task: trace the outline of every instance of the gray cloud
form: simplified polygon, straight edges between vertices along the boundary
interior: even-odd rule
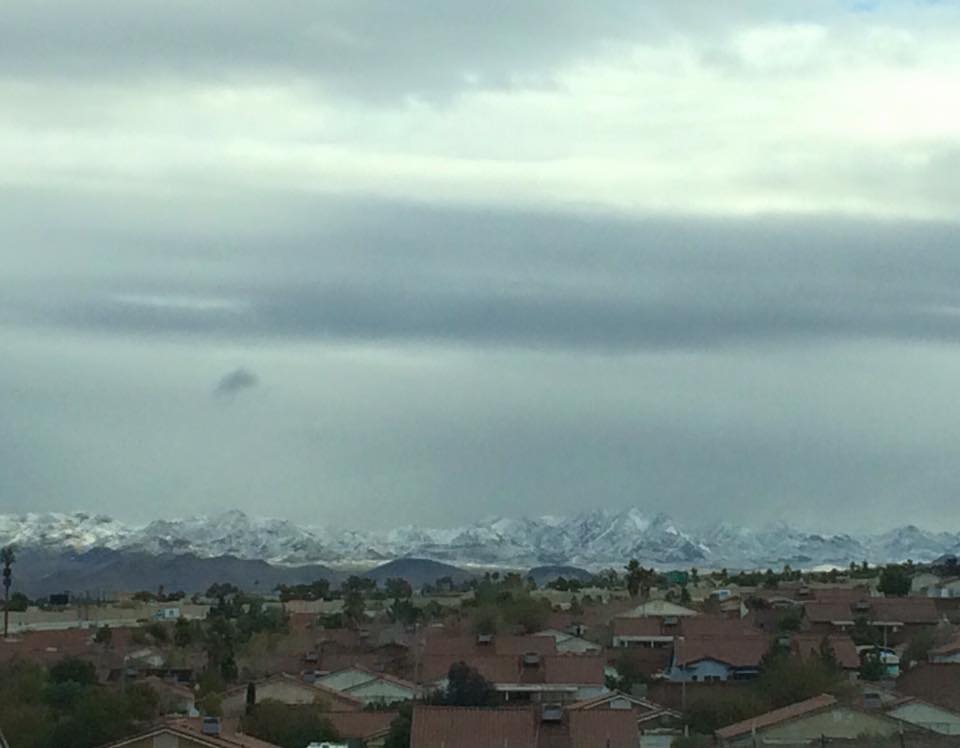
[[[172,76],[213,81],[255,80],[274,75],[300,77],[315,82],[320,90],[374,100],[421,96],[431,99],[443,98],[462,90],[550,85],[555,68],[592,55],[608,44],[639,39],[662,41],[665,36],[731,27],[747,18],[795,20],[838,14],[835,2],[807,3],[801,15],[786,2],[740,3],[722,8],[681,1],[654,7],[624,0],[609,0],[601,8],[569,0],[534,0],[520,4],[504,0],[482,3],[419,0],[400,4],[358,0],[286,0],[268,14],[254,0],[234,0],[227,9],[219,3],[149,0],[134,7],[120,0],[75,1],[12,0],[0,21],[0,68],[8,75],[110,80]]]
[[[290,1],[264,11],[262,3],[13,0],[0,15],[0,91],[8,105],[0,129],[0,511],[87,509],[135,519],[236,507],[322,524],[462,523],[487,513],[570,513],[594,505],[668,511],[684,521],[789,519],[813,527],[941,523],[955,502],[960,420],[955,396],[960,325],[957,162],[960,112],[952,103],[958,69],[956,7],[923,3],[757,2],[448,2]],[[252,397],[257,372],[269,378],[269,397]],[[199,381],[217,393],[243,393],[227,407]]]
[[[220,396],[233,396],[245,390],[255,388],[259,383],[259,379],[256,374],[244,368],[238,368],[228,373],[221,378],[214,389],[214,394]]]

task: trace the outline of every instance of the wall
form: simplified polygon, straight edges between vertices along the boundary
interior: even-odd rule
[[[730,670],[727,665],[713,660],[703,660],[685,668],[671,667],[669,675],[670,680],[676,682],[689,681],[710,682],[713,678],[724,682],[730,678]]]

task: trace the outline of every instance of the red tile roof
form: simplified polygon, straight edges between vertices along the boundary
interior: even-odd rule
[[[822,694],[815,697],[727,726],[716,731],[717,738],[728,740],[742,735],[749,734],[754,730],[760,730],[831,707],[837,703],[833,696],[826,694]]]
[[[462,660],[475,669],[487,680],[495,684],[539,683],[562,685],[603,685],[605,659],[598,655],[570,655],[543,655],[537,667],[524,667],[522,656],[504,655],[491,655],[455,660],[447,655],[430,655],[422,657],[420,678],[422,683],[434,683],[446,677],[451,665]]]
[[[960,713],[960,664],[945,664],[923,663],[901,674],[897,681],[896,690],[904,695],[911,696]]]
[[[833,602],[811,601],[804,604],[804,616],[810,623],[831,623],[835,621],[854,621],[857,617],[866,616],[866,610],[855,615],[848,603],[842,602]]]
[[[847,669],[859,669],[861,664],[855,643],[849,635],[843,634],[831,634],[825,637],[832,648],[835,657],[840,666]],[[796,655],[802,658],[816,657],[820,655],[821,644],[824,638],[823,634],[797,633],[791,639],[791,651]]]
[[[475,636],[452,636],[441,633],[435,633],[426,637],[424,648],[424,655],[446,655],[469,661],[472,657],[495,655],[518,655],[534,652],[544,655],[557,653],[556,642],[552,636],[495,636],[490,644],[479,644]]]
[[[639,742],[638,730],[636,717],[633,710],[596,709],[567,712],[568,728],[571,744],[575,748],[636,748]]]
[[[332,725],[342,739],[370,740],[387,733],[393,720],[398,716],[398,712],[392,711],[367,711],[363,712],[349,712],[329,713],[324,716]]]
[[[744,634],[737,636],[688,636],[676,647],[675,658],[677,664],[682,666],[709,659],[724,663],[730,666],[747,668],[758,666],[770,647],[770,639],[765,635]]]
[[[935,624],[939,622],[940,618],[934,599],[923,597],[911,597],[909,598],[876,598],[870,600],[871,607],[870,620],[874,621],[897,622],[908,624]]]
[[[414,710],[411,731],[410,748],[535,748],[537,744],[538,723],[534,711],[529,709],[493,709],[417,706]]]

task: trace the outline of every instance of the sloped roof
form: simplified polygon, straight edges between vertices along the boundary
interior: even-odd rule
[[[635,714],[630,710],[594,709],[596,710],[581,710],[568,712],[568,730],[572,748],[635,748],[638,744],[638,730]]]
[[[517,709],[438,707],[417,705],[414,709],[411,730],[410,748],[504,748],[534,748],[537,744],[538,723],[534,711],[529,709]]]
[[[669,627],[673,631],[669,634],[665,634],[661,618],[655,617],[617,617],[611,621],[611,632],[614,637],[662,637],[680,633],[679,628],[675,626]]]
[[[280,673],[253,683],[258,689],[273,683],[284,683],[298,686],[322,699],[327,699],[333,702],[338,706],[350,711],[358,711],[364,709],[364,702],[350,695],[316,683],[310,683],[297,676],[286,673]],[[224,692],[225,698],[246,693],[247,683],[232,687]]]
[[[172,735],[190,740],[192,744],[206,748],[280,748],[275,744],[263,741],[248,735],[234,732],[225,726],[222,734],[218,736],[202,735],[200,719],[178,719],[156,725],[132,736],[100,746],[100,748],[122,748],[145,739],[165,735]]]
[[[395,711],[365,711],[363,712],[342,712],[325,714],[324,718],[330,722],[341,738],[350,739],[369,740],[383,735],[387,733],[393,720],[400,714]]]
[[[697,611],[665,600],[649,600],[648,601],[620,614],[623,617],[647,617],[651,616],[658,617],[690,617],[699,615]]]
[[[826,638],[834,653],[835,658],[840,666],[847,669],[858,669],[861,664],[856,645],[850,636],[845,634],[829,634]],[[822,634],[798,633],[791,636],[791,651],[802,658],[815,657],[820,655],[820,648],[824,638]]]
[[[837,703],[836,697],[826,694],[821,695],[778,709],[757,716],[722,728],[716,731],[717,738],[728,740],[745,734],[749,734],[754,730],[762,730],[802,716],[808,715],[833,706]]]
[[[812,601],[804,603],[804,617],[812,623],[831,623],[835,621],[852,621],[863,613],[855,615],[848,603],[844,602],[822,601]]]
[[[738,636],[699,636],[685,637],[682,643],[676,648],[675,659],[678,665],[683,666],[707,659],[724,663],[732,667],[742,667],[746,668],[758,666],[762,659],[769,649],[770,641],[766,636],[749,634]]]
[[[871,608],[871,620],[880,621],[901,622],[907,624],[936,624],[940,619],[934,599],[926,597],[909,597],[905,598],[876,598],[870,600]]]
[[[896,690],[905,695],[915,697],[950,710],[960,712],[960,664],[922,663],[901,674],[897,681]]]

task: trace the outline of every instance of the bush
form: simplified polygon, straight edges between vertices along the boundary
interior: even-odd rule
[[[335,742],[339,740],[339,735],[321,711],[314,705],[291,705],[269,699],[258,703],[251,713],[243,717],[241,725],[244,732],[261,740],[286,748],[302,748],[312,742]]]

